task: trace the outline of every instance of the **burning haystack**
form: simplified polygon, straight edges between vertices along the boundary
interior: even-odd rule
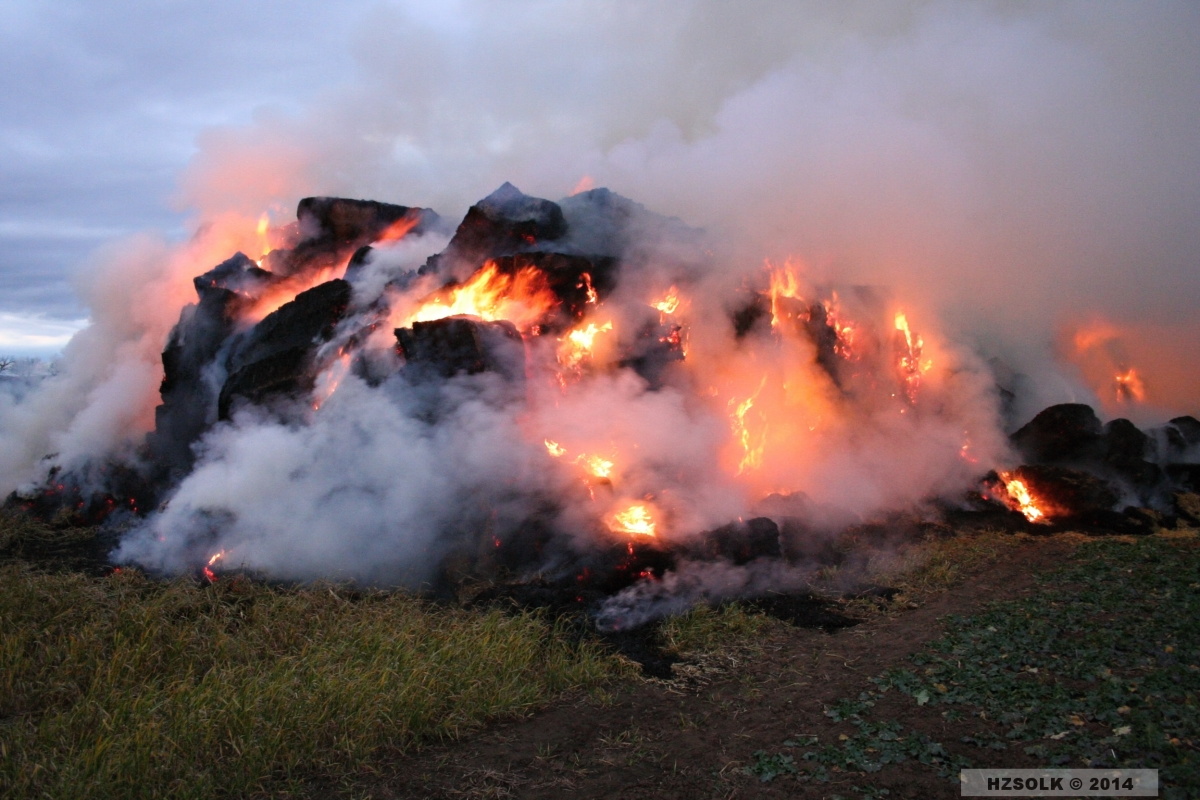
[[[339,578],[393,585],[438,586],[473,576],[534,573],[604,594],[652,583],[665,593],[733,595],[797,582],[790,565],[809,561],[833,532],[900,512],[921,517],[971,506],[1039,523],[1087,520],[1130,525],[1123,505],[1158,508],[1158,523],[1177,513],[1170,491],[1194,486],[1199,423],[1184,417],[1149,435],[1120,419],[1102,426],[1088,406],[1055,406],[1007,438],[1001,388],[980,358],[929,330],[930,322],[879,287],[812,285],[798,263],[735,264],[703,233],[601,188],[555,202],[527,196],[507,183],[471,208],[456,229],[429,209],[337,198],[303,199],[294,223],[259,227],[260,252],[237,253],[194,278],[196,300],[183,308],[162,354],[163,375],[153,429],[136,453],[79,469],[57,465],[46,483],[12,500],[44,512],[64,508],[92,520],[126,509],[138,517],[112,557],[163,573],[241,567],[282,579]]]

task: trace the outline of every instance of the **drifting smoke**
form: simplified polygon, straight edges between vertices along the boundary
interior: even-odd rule
[[[443,14],[401,3],[374,10],[354,48],[363,66],[359,85],[319,98],[302,117],[266,116],[246,129],[210,131],[183,182],[180,200],[197,212],[197,235],[188,245],[137,242],[101,256],[84,289],[94,321],[68,348],[63,371],[31,402],[3,408],[0,489],[41,479],[49,465],[84,473],[101,459],[129,459],[153,424],[163,347],[182,307],[196,298],[189,281],[237,251],[266,252],[256,220],[270,211],[270,236],[283,236],[284,212],[304,195],[345,195],[433,207],[452,220],[507,179],[536,196],[559,197],[581,182],[606,187],[707,231],[702,238],[647,213],[622,230],[622,278],[595,314],[596,362],[676,285],[687,303],[677,312],[688,357],[658,386],[627,367],[583,373],[567,388],[533,379],[519,404],[491,376],[449,381],[431,417],[429,390],[395,374],[376,386],[348,374],[301,424],[245,408],[209,431],[168,504],[123,544],[118,556],[168,571],[190,568],[220,549],[235,563],[287,577],[340,576],[418,584],[458,544],[486,529],[502,540],[533,515],[585,539],[624,504],[650,503],[666,537],[686,538],[732,520],[766,512],[763,499],[792,504],[817,524],[832,526],[959,492],[1007,455],[995,380],[1017,392],[1007,424],[1019,423],[1050,402],[1108,399],[1108,412],[1147,416],[1194,411],[1200,378],[1187,359],[1200,349],[1195,253],[1200,252],[1200,183],[1187,168],[1200,140],[1199,10],[1189,4],[857,3],[559,3],[461,3]],[[835,380],[808,338],[778,331],[737,336],[731,322],[738,290],[769,291],[765,260],[795,283],[793,295],[875,332],[873,365],[889,363],[898,309],[923,341],[907,373],[921,384],[887,389],[876,374],[847,364]],[[448,241],[434,232],[380,247],[353,283],[356,311],[385,299],[396,325],[447,277],[388,286]],[[1084,319],[1112,327],[1103,351],[1122,355],[1102,370],[1067,344]],[[612,461],[616,475],[598,490],[575,475],[587,455]],[[1145,402],[1114,385],[1108,367],[1141,370]],[[602,252],[585,220],[579,215],[570,234],[580,252]],[[363,352],[384,367],[392,357],[386,324]],[[534,363],[560,363],[549,341],[531,344]],[[464,280],[477,265],[450,265],[447,274]]]
[[[1040,379],[1061,370],[1054,347],[1062,328],[1099,314],[1142,350],[1158,351],[1149,402],[1176,413],[1193,409],[1200,375],[1178,365],[1200,345],[1195,253],[1200,251],[1200,183],[1188,168],[1200,139],[1200,59],[1191,43],[1200,27],[1200,10],[1188,2],[1097,6],[1089,3],[750,3],[689,2],[650,6],[636,2],[492,3],[466,1],[443,13],[401,3],[378,9],[355,44],[363,79],[354,88],[322,98],[301,119],[271,117],[248,129],[214,131],[184,182],[183,198],[197,208],[257,210],[274,200],[318,193],[374,197],[430,206],[452,217],[508,179],[533,195],[558,198],[584,177],[663,212],[738,240],[746,259],[802,257],[815,278],[891,286],[908,306],[940,315],[958,336],[970,337],[1038,380],[1041,394],[1021,410],[1106,394],[1109,387]]]
[[[763,501],[829,528],[960,492],[1006,453],[991,376],[972,354],[911,330],[889,300],[861,286],[842,297],[807,284],[797,265],[744,265],[699,233],[598,189],[539,209],[562,209],[566,235],[552,233],[530,253],[587,253],[588,270],[568,282],[578,306],[549,290],[550,272],[508,273],[463,255],[468,223],[424,272],[417,270],[428,250],[447,241],[435,232],[381,247],[345,273],[353,291],[350,312],[322,350],[342,352],[285,411],[241,404],[198,443],[195,462],[163,509],[123,542],[115,557],[167,572],[187,570],[220,551],[224,562],[290,578],[337,576],[384,583],[425,584],[458,556],[477,563],[479,547],[502,547],[536,527],[551,532],[536,560],[546,570],[602,543],[643,536],[677,548],[729,522],[761,515]],[[441,351],[433,363],[423,363],[417,331],[400,336],[409,362],[400,370],[390,329],[464,313],[509,322],[524,335],[515,364],[451,377],[456,356]],[[502,215],[534,203],[507,185],[480,204]],[[381,315],[390,322],[365,339],[352,333],[371,330]],[[568,306],[567,329],[550,333]]]

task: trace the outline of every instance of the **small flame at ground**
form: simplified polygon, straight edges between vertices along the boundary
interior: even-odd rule
[[[549,454],[555,458],[559,458],[566,454],[566,450],[562,446],[551,440],[547,439],[544,440],[544,444]]]
[[[1004,481],[1010,504],[1024,515],[1028,521],[1033,522],[1046,521],[1044,512],[1039,508],[1025,483],[1019,479],[1013,477],[1011,473],[1002,472],[998,476]]]
[[[202,569],[203,574],[209,583],[214,583],[218,579],[213,568],[216,563],[224,558],[226,554],[226,550],[221,550],[216,553],[210,558]]]

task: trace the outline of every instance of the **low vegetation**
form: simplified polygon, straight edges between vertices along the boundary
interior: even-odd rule
[[[1194,623],[1200,613],[1200,537],[1183,534],[1090,541],[1080,546],[1070,564],[1041,578],[1039,591],[1025,599],[993,604],[976,615],[948,619],[946,634],[913,657],[910,666],[893,668],[872,679],[873,689],[829,705],[825,715],[850,727],[834,742],[801,736],[783,743],[784,751],[756,750],[746,771],[768,782],[784,776],[805,781],[872,784],[864,778],[905,761],[923,764],[954,781],[961,767],[1031,767],[1158,768],[1164,797],[1188,797],[1200,783],[1200,629]],[[892,719],[897,713],[893,692],[926,711],[930,725],[902,725]],[[937,741],[919,729],[945,730],[947,722],[962,732],[953,740]],[[877,797],[879,789],[854,786],[850,796]],[[904,718],[915,717],[910,705]]]
[[[336,586],[271,587],[242,578],[223,579],[208,587],[192,579],[163,583],[126,569],[101,578],[73,572],[47,573],[11,559],[0,568],[0,797],[154,798],[279,796],[301,785],[331,783],[375,757],[425,741],[451,737],[497,716],[518,714],[576,687],[595,685],[632,668],[537,615],[436,607],[400,593],[362,592]],[[0,538],[28,543],[34,535],[26,521]],[[45,530],[51,540],[68,534]]]
[[[495,718],[524,714],[572,691],[589,688],[600,703],[615,683],[635,676],[637,667],[569,626],[537,613],[438,606],[403,593],[366,591],[336,585],[272,586],[243,577],[162,582],[131,569],[97,575],[94,560],[71,555],[94,550],[94,531],[0,515],[0,797],[157,798],[324,796],[352,794],[372,769],[421,744],[454,738]],[[902,762],[952,781],[963,766],[1141,766],[1159,768],[1166,787],[1200,785],[1200,628],[1200,537],[1186,534],[1084,541],[1064,568],[1044,578],[1036,594],[948,621],[945,635],[904,663],[875,676],[864,693],[829,704],[825,714],[842,732],[835,738],[805,734],[747,749],[744,771],[763,782],[805,781],[829,796],[885,798],[888,770]],[[938,594],[1007,552],[1020,538],[993,532],[979,536],[937,537],[868,565],[867,573],[898,593],[843,604],[856,615],[895,614]],[[664,620],[655,632],[663,651],[686,660],[675,669],[693,688],[736,670],[781,623],[736,603]]]

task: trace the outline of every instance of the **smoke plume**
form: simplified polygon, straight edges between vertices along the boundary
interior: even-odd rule
[[[186,569],[221,550],[231,562],[290,578],[329,576],[418,584],[481,529],[503,542],[531,518],[585,540],[624,504],[650,502],[668,536],[685,538],[762,512],[765,497],[796,503],[825,526],[960,493],[982,470],[1009,459],[1004,433],[1050,402],[1091,401],[1108,415],[1150,420],[1197,411],[1200,375],[1188,361],[1200,348],[1195,254],[1200,251],[1200,181],[1187,166],[1200,144],[1200,10],[1186,2],[1131,6],[1002,2],[796,3],[489,2],[462,0],[446,11],[415,3],[382,4],[363,20],[352,48],[361,64],[357,83],[317,97],[301,115],[265,114],[249,127],[209,130],[180,184],[179,202],[195,214],[195,237],[178,245],[145,238],[108,248],[80,284],[93,316],[36,397],[0,407],[0,490],[39,480],[51,466],[84,472],[104,458],[131,461],[154,420],[163,346],[184,305],[196,301],[190,280],[242,249],[252,257],[286,233],[291,207],[308,194],[359,197],[433,208],[452,221],[507,180],[534,196],[561,199],[579,185],[607,187],[646,206],[622,230],[623,273],[604,310],[617,331],[637,329],[652,302],[676,285],[685,296],[686,360],[658,383],[626,367],[582,375],[568,389],[532,379],[519,403],[489,375],[452,380],[434,392],[397,373],[375,384],[351,373],[315,410],[282,418],[245,408],[207,432],[167,505],[124,542],[117,556],[167,571]],[[823,300],[876,335],[874,359],[888,360],[900,308],[922,340],[910,372],[921,384],[893,390],[848,365],[837,379],[804,336],[733,329],[738,291],[766,292],[771,269],[796,280],[795,297]],[[448,243],[443,231],[379,247],[353,282],[355,313],[365,320],[385,302],[394,324],[440,283],[412,271]],[[571,465],[587,455],[613,460],[617,477],[589,489]],[[598,253],[587,219],[564,200],[575,248]],[[391,325],[383,325],[364,356],[389,369]],[[1136,367],[1144,398],[1114,378]],[[532,344],[533,363],[554,363],[553,347]],[[995,383],[1015,393],[1005,418]],[[911,390],[921,398],[901,411],[895,394]]]

